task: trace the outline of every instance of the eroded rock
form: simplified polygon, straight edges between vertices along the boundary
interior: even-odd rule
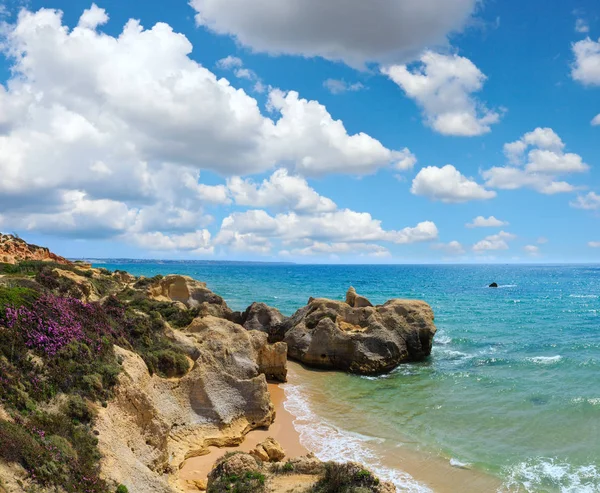
[[[353,308],[349,303],[323,299],[312,299],[310,303],[281,324],[281,334],[288,347],[288,356],[309,366],[330,369],[337,369],[362,374],[374,374],[388,371],[405,362],[422,360],[430,355],[434,335],[436,331],[433,311],[426,302],[415,300],[391,300],[383,305]]]
[[[268,438],[256,446],[256,448],[249,453],[258,458],[264,462],[278,462],[282,460],[286,455],[283,449],[279,443],[272,437],[268,437]]]

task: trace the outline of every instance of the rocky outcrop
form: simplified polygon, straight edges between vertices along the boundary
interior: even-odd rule
[[[233,318],[232,312],[227,305],[223,298],[217,295],[207,288],[206,283],[195,280],[191,277],[179,275],[167,275],[148,287],[147,293],[150,298],[159,301],[181,302],[188,308],[199,308],[201,316],[211,316],[229,319]]]
[[[369,307],[373,306],[371,302],[365,297],[357,294],[354,287],[350,287],[346,294],[346,303],[352,307],[355,308]]]
[[[497,288],[499,287],[497,283],[495,282],[494,282],[490,284],[489,287],[490,288]]]
[[[270,334],[277,332],[279,326],[286,318],[280,311],[263,303],[254,303],[248,307],[242,316],[242,325],[248,330],[255,330],[264,332]]]
[[[233,446],[242,442],[246,433],[254,428],[269,427],[275,416],[263,370],[268,367],[273,374],[285,375],[285,358],[277,360],[276,355],[286,354],[285,343],[273,346],[267,344],[267,334],[255,331],[251,332],[228,320],[209,315],[196,318],[184,331],[173,331],[173,340],[193,361],[193,367],[185,377],[167,379],[151,376],[143,360],[134,353],[115,347],[123,368],[115,393],[107,408],[100,408],[96,425],[100,449],[103,455],[103,469],[110,479],[122,483],[135,493],[176,491],[172,474],[186,458],[206,453],[209,446]]]
[[[309,366],[327,369],[335,369],[362,374],[375,374],[388,371],[405,362],[422,360],[430,355],[435,331],[433,310],[424,301],[395,299],[378,306],[353,307],[349,303],[323,299],[311,299],[308,305],[298,311],[291,317],[282,323],[279,335],[288,344],[288,356]]]
[[[256,448],[249,453],[264,462],[277,462],[282,461],[286,454],[283,449],[279,443],[271,437],[268,438],[256,446]]]
[[[249,454],[243,453],[228,454],[219,459],[209,474],[207,483],[208,491],[244,491],[278,493],[288,493],[292,491],[359,491],[367,493],[395,493],[396,489],[392,483],[380,481],[373,473],[356,463],[337,464],[332,462],[326,463],[321,462],[312,454],[282,462],[284,455],[278,460],[267,460],[260,457],[254,451]]]
[[[41,261],[54,262],[67,265],[72,263],[64,258],[53,253],[47,248],[27,243],[23,240],[13,235],[0,234],[0,263],[5,263],[14,264],[23,261]]]

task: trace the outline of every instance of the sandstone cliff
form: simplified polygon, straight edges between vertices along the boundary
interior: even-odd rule
[[[72,263],[66,259],[53,253],[47,248],[30,244],[19,238],[13,235],[5,234],[0,234],[0,262],[5,263],[14,264],[18,262],[31,260],[36,261],[43,261],[54,262],[66,265]]]

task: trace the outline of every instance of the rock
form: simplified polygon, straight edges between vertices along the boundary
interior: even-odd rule
[[[36,261],[53,262],[65,265],[72,265],[72,262],[51,252],[48,248],[42,247],[36,245],[30,244],[14,235],[0,234],[0,263],[5,263],[14,264],[23,261]]]
[[[147,293],[150,298],[160,301],[182,302],[188,308],[200,308],[200,316],[212,316],[229,319],[231,318],[232,312],[222,298],[207,288],[205,283],[195,280],[191,277],[179,275],[168,275],[157,281],[149,287]]]
[[[251,480],[246,482],[249,473],[256,473],[262,470],[262,463],[253,456],[245,453],[235,453],[231,454],[227,454],[217,461],[214,467],[208,475],[207,489],[211,491],[248,491],[246,492],[257,491],[252,487],[261,485],[253,485]],[[241,486],[238,484],[232,485],[232,482],[239,481],[245,481],[243,490],[240,488],[234,488],[231,486]]]
[[[257,331],[249,332],[253,342],[254,347],[257,353],[257,360],[260,373],[264,373],[267,379],[272,381],[283,382],[287,382],[287,344],[283,342],[279,342],[272,344],[268,344],[268,339],[266,334]]]
[[[488,286],[491,288],[498,288],[498,284],[495,282],[494,282]]]
[[[270,365],[273,373],[285,374],[285,365],[278,369],[276,355],[285,354],[285,344],[271,345],[267,343],[267,335],[257,331],[248,331],[241,326],[225,319],[209,315],[197,318],[184,330],[172,330],[174,343],[195,360],[192,368],[184,377],[165,379],[150,374],[146,365],[139,355],[115,346],[116,355],[122,362],[122,369],[114,398],[109,401],[107,408],[99,408],[95,427],[100,433],[98,437],[104,477],[123,484],[136,493],[173,493],[177,491],[164,471],[176,471],[187,457],[206,454],[209,446],[227,447],[239,445],[247,432],[257,428],[269,428],[275,417],[274,407],[271,401],[263,368]]]
[[[390,300],[382,306],[353,308],[347,303],[325,299],[315,299],[281,324],[281,332],[288,347],[288,356],[309,366],[327,369],[335,369],[362,374],[375,374],[388,371],[405,362],[422,360],[430,355],[434,335],[436,331],[433,311],[426,302],[414,300]]]
[[[283,449],[279,443],[271,437],[268,438],[259,444],[258,444],[256,448],[249,453],[258,458],[264,462],[278,462],[282,460],[286,455]]]
[[[277,327],[287,318],[278,310],[263,303],[254,303],[248,307],[242,317],[243,319],[242,325],[248,330],[258,330],[270,334],[277,331]]]
[[[187,480],[186,483],[189,489],[200,491],[206,491],[207,489],[207,480],[196,479],[194,480]]]
[[[125,271],[119,270],[117,270],[112,273],[112,277],[116,279],[119,282],[123,284],[128,284],[132,283],[136,281],[136,278],[132,275]]]
[[[365,307],[369,307],[373,306],[367,298],[357,294],[354,287],[350,287],[346,294],[346,303],[352,307],[357,308]]]

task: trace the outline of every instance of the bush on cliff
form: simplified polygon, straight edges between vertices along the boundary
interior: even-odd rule
[[[354,463],[345,463],[341,464],[333,462],[329,462],[325,464],[325,474],[312,489],[310,493],[352,493],[375,492],[379,491],[379,487],[380,481],[369,471]]]

